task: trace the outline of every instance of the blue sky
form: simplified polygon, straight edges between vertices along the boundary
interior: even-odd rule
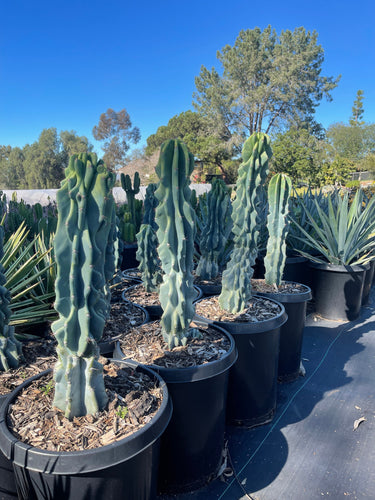
[[[80,135],[86,135],[101,153],[92,136],[92,127],[98,123],[100,114],[111,108],[117,111],[126,108],[134,124],[140,128],[142,139],[140,145],[161,125],[165,125],[172,116],[192,108],[192,95],[195,89],[194,78],[199,74],[201,65],[220,68],[215,53],[227,44],[233,45],[241,29],[265,28],[269,23],[277,32],[302,26],[319,34],[318,41],[325,51],[324,76],[342,75],[339,85],[333,92],[333,102],[322,101],[315,117],[326,127],[337,121],[348,121],[357,90],[364,90],[364,120],[375,123],[375,8],[373,0],[352,2],[347,0],[283,1],[270,0],[266,2],[207,0],[174,1],[90,0],[40,1],[13,0],[2,2],[0,40],[0,145],[22,146],[36,141],[43,128],[55,127],[59,130],[74,130]]]

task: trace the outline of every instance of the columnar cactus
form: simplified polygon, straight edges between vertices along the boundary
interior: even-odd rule
[[[108,171],[104,163],[97,160],[96,154],[80,154],[71,156],[61,187],[57,193],[58,222],[54,243],[57,271],[55,308],[59,315],[59,319],[53,323],[52,328],[58,343],[57,349],[58,359],[54,372],[55,386],[54,405],[63,411],[67,418],[94,413],[103,408],[107,401],[101,365],[98,360],[99,354],[97,343],[102,335],[108,309],[105,290],[105,275],[109,276],[113,268],[110,255],[106,252],[113,222],[114,200],[111,192],[115,179],[114,174]]]
[[[257,213],[257,206],[259,202],[259,195],[265,182],[268,172],[268,161],[272,155],[268,135],[261,133],[254,133],[244,144],[242,154],[243,163],[239,166],[236,190],[236,197],[233,203],[232,217],[233,221],[234,246],[231,257],[223,274],[222,283],[222,291],[219,297],[219,303],[222,308],[234,314],[238,313],[245,309],[251,297],[251,280],[253,273],[253,267],[258,251],[257,242],[259,231],[259,217]]]
[[[273,176],[270,181],[268,188],[268,193],[269,213],[267,218],[268,238],[266,255],[264,260],[265,270],[265,280],[267,284],[278,286],[281,284],[286,257],[286,238],[288,230],[288,224],[287,220],[289,209],[289,199],[292,186],[290,178],[286,175],[281,173]]]
[[[157,236],[159,241],[158,251],[164,273],[163,282],[160,287],[159,297],[163,311],[161,322],[164,338],[170,347],[185,344],[189,336],[194,336],[197,332],[189,327],[194,314],[194,294],[192,270],[193,266],[194,238],[195,227],[194,223],[195,215],[190,203],[191,191],[189,187],[189,178],[194,166],[194,159],[185,144],[178,140],[169,140],[162,144],[156,172],[160,180],[159,186],[155,194],[159,202],[156,212],[156,222],[158,226]]]
[[[136,256],[139,263],[138,269],[142,271],[142,281],[147,292],[157,292],[162,281],[162,277],[160,265],[160,261],[157,250],[158,242],[156,232],[158,227],[155,221],[155,212],[158,202],[155,193],[158,185],[150,183],[146,189],[146,194],[144,202],[144,213],[143,222],[136,236],[138,247]]]
[[[220,273],[219,265],[227,243],[232,226],[231,216],[232,208],[229,193],[225,184],[222,180],[216,179],[212,182],[212,187],[207,196],[207,215],[204,226],[202,228],[199,245],[201,256],[196,270],[196,274],[203,279],[213,279]]]
[[[22,355],[22,350],[21,343],[17,341],[14,335],[14,327],[8,325],[11,314],[9,306],[11,299],[9,291],[3,286],[6,282],[3,266],[0,263],[0,371],[7,371],[12,368],[17,368],[19,364],[19,360]],[[0,226],[0,260],[3,255],[3,246],[4,230],[2,226]]]

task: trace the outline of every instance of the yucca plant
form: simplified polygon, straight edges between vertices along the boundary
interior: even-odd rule
[[[362,189],[358,190],[354,198],[350,204],[348,192],[342,196],[337,193],[328,197],[328,212],[323,210],[315,198],[313,207],[315,214],[304,205],[304,212],[314,233],[309,232],[294,219],[292,219],[294,225],[299,229],[301,236],[296,236],[296,238],[306,244],[313,251],[297,250],[300,254],[317,263],[328,263],[336,265],[354,265],[365,264],[373,260],[373,251],[375,247],[375,197],[371,198],[366,205]]]
[[[51,249],[46,247],[42,235],[36,236],[32,241],[28,242],[28,231],[23,222],[18,229],[13,233],[4,245],[4,254],[1,260],[6,280],[5,286],[10,291],[11,299],[10,308],[11,312],[10,325],[38,324],[56,318],[56,313],[52,306],[55,297],[54,288],[54,263],[50,253]]]

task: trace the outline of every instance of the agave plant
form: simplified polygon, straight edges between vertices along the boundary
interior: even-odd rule
[[[337,193],[328,197],[328,212],[324,212],[315,198],[313,206],[315,214],[304,205],[303,209],[314,233],[309,232],[294,219],[292,219],[294,225],[299,229],[301,236],[296,236],[296,238],[306,244],[311,250],[297,250],[300,254],[315,262],[339,265],[354,265],[365,264],[373,260],[373,253],[375,246],[375,197],[371,198],[366,205],[362,189],[358,190],[350,205],[348,193],[341,196]]]

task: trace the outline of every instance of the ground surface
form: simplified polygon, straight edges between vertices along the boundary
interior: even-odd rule
[[[159,499],[200,500],[245,500],[249,498],[256,500],[315,500],[325,498],[337,500],[375,499],[375,290],[373,286],[368,306],[363,306],[360,317],[356,321],[345,323],[323,320],[315,321],[312,315],[307,318],[302,355],[306,374],[293,383],[279,385],[277,413],[272,423],[252,430],[229,428],[227,434],[229,452],[236,474],[226,479],[219,478],[197,492]]]

